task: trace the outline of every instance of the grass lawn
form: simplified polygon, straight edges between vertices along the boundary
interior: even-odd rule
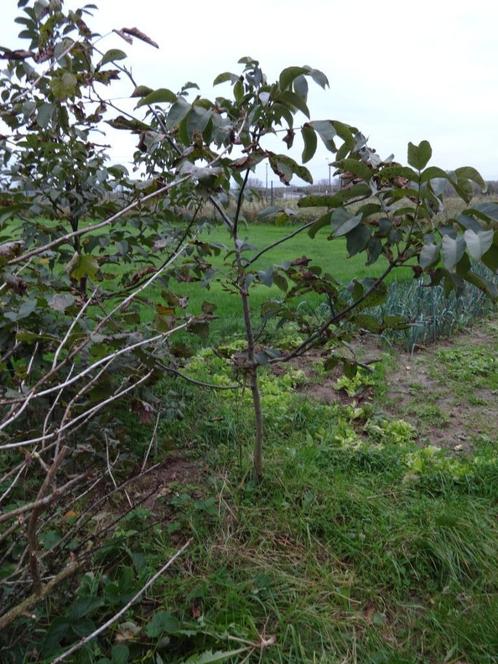
[[[365,266],[366,254],[347,257],[346,241],[342,238],[327,242],[328,231],[323,230],[313,239],[304,232],[269,251],[254,263],[254,269],[258,271],[305,255],[340,282],[346,283],[354,278],[377,277],[386,267],[385,259],[380,259],[373,266]],[[216,304],[219,319],[211,325],[212,334],[215,338],[221,336],[225,337],[242,330],[242,319],[240,299],[226,291],[223,285],[223,275],[228,269],[228,265],[224,265],[222,256],[212,258],[212,265],[219,270],[219,274],[206,289],[199,289],[197,284],[180,283],[175,287],[175,291],[188,298],[195,312],[200,312],[201,306],[205,300]],[[240,237],[250,243],[255,249],[247,252],[247,258],[293,231],[297,227],[258,223],[243,228]],[[281,298],[284,293],[275,286],[270,288],[259,285],[251,288],[251,306],[256,319],[260,306],[266,301],[273,298]],[[220,225],[211,227],[200,238],[231,248],[231,241],[224,227]],[[408,270],[402,268],[390,276],[390,281],[408,276]],[[311,306],[316,306],[320,301],[318,296],[307,296],[306,301]],[[232,254],[228,261],[234,259]]]

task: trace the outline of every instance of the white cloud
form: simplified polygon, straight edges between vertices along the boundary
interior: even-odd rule
[[[176,91],[187,79],[199,83],[206,94],[211,94],[210,84],[216,74],[225,70],[237,70],[236,60],[245,54],[259,59],[270,77],[275,77],[283,67],[293,64],[308,64],[323,70],[331,80],[331,89],[325,92],[319,89],[312,91],[309,104],[314,118],[337,118],[360,127],[383,156],[392,152],[404,160],[407,141],[431,140],[435,163],[447,169],[467,163],[477,167],[485,177],[498,179],[498,161],[494,154],[498,141],[498,42],[496,35],[498,4],[493,0],[438,0],[420,0],[416,3],[404,3],[393,0],[358,0],[348,3],[341,0],[254,0],[250,3],[237,3],[232,0],[217,0],[211,3],[201,0],[178,3],[144,0],[137,2],[118,0],[94,0],[101,7],[94,20],[103,34],[115,28],[137,26],[156,40],[161,46],[159,51],[137,41],[131,48],[114,35],[106,39],[106,47],[125,47],[137,79],[154,87],[168,87]],[[17,12],[15,0],[2,0],[0,31],[0,44],[10,45],[16,32],[12,21]],[[322,150],[311,165],[316,178],[327,177],[327,154]],[[131,144],[120,143],[113,150],[117,156],[124,157]],[[71,0],[67,5],[73,7],[79,4]]]

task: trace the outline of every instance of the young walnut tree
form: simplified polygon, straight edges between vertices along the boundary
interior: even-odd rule
[[[153,89],[135,80],[121,48],[104,49],[107,40],[88,26],[95,6],[66,11],[61,0],[18,0],[24,49],[0,48],[5,66],[0,75],[1,164],[0,237],[0,564],[8,563],[0,626],[11,624],[70,575],[89,568],[91,557],[82,534],[87,521],[78,519],[71,530],[71,562],[61,568],[69,537],[41,551],[40,539],[77,499],[111,483],[129,461],[134,447],[119,437],[124,402],[144,424],[158,424],[162,406],[152,387],[165,373],[189,380],[184,368],[187,334],[200,334],[209,345],[208,325],[217,312],[208,301],[195,313],[181,291],[183,282],[192,282],[202,289],[218,278],[240,303],[246,349],[232,358],[239,379],[232,389],[250,388],[254,412],[254,475],[259,481],[263,472],[264,422],[259,376],[264,366],[285,363],[321,346],[330,369],[340,363],[351,374],[358,366],[348,344],[362,329],[378,332],[405,324],[399,317],[374,317],[370,310],[386,297],[386,277],[403,266],[428,284],[462,292],[468,282],[496,298],[495,286],[474,271],[477,264],[498,271],[498,203],[471,204],[475,189],[486,186],[476,169],[464,166],[450,173],[430,164],[431,148],[427,141],[408,145],[408,165],[379,158],[358,129],[336,119],[311,120],[307,102],[309,84],[328,88],[327,76],[308,66],[289,66],[271,83],[255,58],[242,57],[238,73],[224,72],[213,81],[221,95],[209,100],[190,82],[177,93],[165,87]],[[301,197],[293,225],[282,225],[281,238],[256,252],[244,206],[256,168],[265,163],[285,186],[296,178],[310,184],[314,180],[306,165],[314,157],[319,141],[326,147],[344,186],[335,193]],[[329,241],[345,237],[348,256],[363,254],[367,266],[382,262],[382,274],[341,284],[331,264],[325,271],[313,264],[313,256],[289,256],[285,262],[258,270],[258,259],[291,238],[306,233],[312,238],[325,228]],[[262,344],[258,321],[297,324],[304,340],[289,352]],[[108,127],[134,134],[137,146],[133,156],[135,176],[108,158]],[[454,217],[445,212],[441,183],[448,183],[468,208]],[[255,288],[276,285],[282,293],[255,312],[251,297]],[[114,38],[130,44],[137,39],[157,48],[157,44],[138,29],[116,26]],[[222,248],[201,233],[210,223],[223,223],[227,241]],[[298,305],[312,293],[322,301],[325,314],[317,319]],[[110,92],[115,81],[128,81],[130,103],[119,104]],[[146,473],[150,446],[138,465],[138,475]],[[225,267],[217,270],[211,259],[222,251]],[[296,145],[302,152],[299,160],[289,156]]]

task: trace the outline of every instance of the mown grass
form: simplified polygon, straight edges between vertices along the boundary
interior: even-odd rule
[[[464,294],[458,296],[454,293],[446,294],[442,286],[427,288],[421,280],[414,280],[410,268],[398,268],[385,279],[389,289],[385,303],[373,312],[381,320],[383,316],[398,315],[404,316],[409,325],[405,331],[387,336],[410,349],[417,345],[432,343],[442,337],[447,337],[493,309],[492,301],[474,286],[467,285]],[[382,257],[372,266],[365,265],[366,257],[362,254],[351,257],[347,255],[345,239],[327,240],[328,231],[323,230],[313,239],[303,233],[274,248],[256,261],[253,266],[256,271],[263,271],[272,265],[279,265],[298,257],[305,256],[312,258],[312,264],[321,267],[324,273],[329,273],[339,282],[345,285],[354,279],[362,280],[367,277],[378,277],[386,268],[386,261]],[[231,247],[230,240],[224,227],[220,225],[210,225],[199,238],[226,247],[219,256],[213,256],[210,261],[217,274],[205,288],[199,288],[199,283],[178,283],[174,285],[175,292],[188,299],[193,312],[200,314],[203,302],[208,301],[216,305],[215,319],[210,326],[210,339],[216,341],[243,332],[240,297],[227,289],[225,281],[234,255],[222,258]],[[254,248],[245,254],[249,257],[292,231],[293,226],[257,223],[245,226],[240,236]],[[255,325],[259,324],[261,307],[267,300],[284,298],[285,294],[275,286],[253,285],[250,290],[250,301]],[[324,300],[315,294],[307,294],[305,298],[294,298],[294,303],[301,303],[310,311],[316,311]],[[480,269],[479,274],[497,283],[489,271]],[[143,309],[143,318],[148,321],[153,315],[153,310]],[[160,292],[157,288],[150,296],[154,302],[160,298]]]
[[[341,238],[331,241],[327,241],[328,231],[321,231],[312,239],[304,232],[267,252],[253,264],[253,268],[258,271],[262,271],[273,265],[278,265],[302,256],[306,256],[312,259],[312,264],[321,267],[323,271],[330,274],[341,283],[348,283],[354,278],[377,277],[385,270],[386,262],[382,259],[372,266],[365,266],[366,257],[362,255],[348,257],[345,240]],[[211,325],[211,338],[215,339],[224,338],[243,330],[240,298],[236,294],[230,292],[224,283],[233,259],[233,254],[224,259],[224,254],[232,248],[231,240],[225,228],[219,224],[208,226],[199,239],[218,244],[224,247],[219,256],[210,257],[209,261],[216,271],[216,275],[205,288],[200,288],[198,283],[178,283],[173,286],[176,294],[188,298],[192,312],[200,313],[203,301],[208,301],[216,305],[216,318]],[[295,226],[258,223],[243,226],[240,235],[251,247],[245,254],[248,259],[262,249],[295,230]],[[275,286],[269,287],[257,285],[250,289],[250,300],[255,322],[258,322],[261,305],[268,300],[283,297],[284,293]],[[313,308],[322,300],[317,296],[309,294],[306,298],[306,305]],[[407,276],[407,269],[401,269],[390,277],[389,281]],[[156,289],[149,296],[154,302],[160,298],[160,290]],[[153,312],[144,310],[143,315],[145,321],[153,317]]]

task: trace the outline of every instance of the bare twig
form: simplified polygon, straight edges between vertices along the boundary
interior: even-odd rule
[[[133,482],[142,477],[157,469],[162,464],[156,464],[148,469],[130,478],[97,500],[79,516],[77,521],[59,541],[43,555],[47,555],[64,545],[67,540],[71,539],[74,533],[81,528],[88,520],[84,522],[84,518],[91,513],[100,505],[110,498],[111,496],[120,491]]]
[[[268,245],[255,254],[248,262],[246,266],[247,267],[257,261],[261,256],[275,247],[285,242],[311,227],[316,223],[316,219],[312,221],[301,226],[291,233]]]
[[[46,396],[61,389],[65,389],[90,373],[100,366],[114,360],[118,357],[124,354],[146,345],[160,340],[188,326],[190,319],[188,321],[175,327],[170,330],[131,344],[109,354],[95,362],[76,375],[68,378],[63,382],[39,392],[32,391],[26,398],[35,399]],[[17,398],[16,401],[21,401],[21,398]]]
[[[64,391],[64,388],[61,388],[55,398],[45,418],[42,432],[44,437],[46,436],[48,428],[48,424],[51,417]],[[70,378],[74,370],[75,365],[73,363],[70,368],[68,376]]]
[[[141,471],[142,473],[145,469],[152,446],[157,439],[157,432],[160,420],[161,412],[162,411],[158,410],[155,424],[154,428],[147,450],[142,464]]]
[[[26,463],[23,463],[17,474],[14,479],[9,486],[0,497],[0,505],[3,501],[9,494],[15,486],[19,479],[21,475],[25,469],[27,465]],[[0,516],[0,523],[1,521],[1,514]]]
[[[134,382],[133,384],[92,407],[92,408],[76,417],[65,424],[63,428],[58,429],[58,430],[47,435],[1,446],[1,450],[10,449],[14,449],[27,446],[33,444],[42,442],[59,435],[63,432],[73,427],[78,422],[83,419],[90,419],[97,412],[112,402],[120,398],[134,389],[147,380],[152,375],[153,369],[140,379]]]
[[[107,471],[115,488],[118,486],[113,474],[112,470],[112,466],[116,463],[119,456],[119,451],[114,462],[111,465],[109,450],[109,445],[107,431],[104,434],[106,445],[106,455]],[[123,490],[129,505],[132,507],[132,502],[127,491]]]
[[[177,186],[189,180],[192,177],[189,175],[167,184],[153,192],[136,200],[103,221],[88,225],[76,231],[71,232],[54,240],[10,260],[8,264],[16,264],[54,248],[71,240],[82,235],[92,232],[113,223],[142,204],[169,191],[172,187]]]
[[[68,329],[64,337],[58,347],[54,355],[52,366],[52,370],[56,367],[58,358],[61,351],[69,337],[74,328],[88,307],[92,301],[96,294],[98,289],[96,287],[93,292],[89,298],[85,302],[82,308],[78,312]]]
[[[65,493],[87,476],[87,473],[83,473],[74,478],[62,486],[58,488],[52,493],[42,498],[5,513],[0,514],[0,523],[19,516],[36,508],[40,508],[48,505]]]

